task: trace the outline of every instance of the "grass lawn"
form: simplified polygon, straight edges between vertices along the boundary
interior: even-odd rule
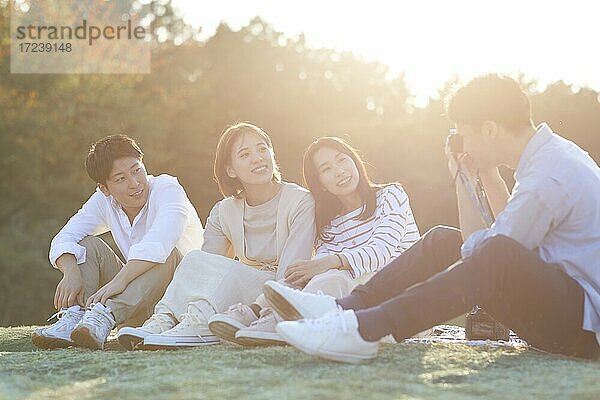
[[[226,345],[167,352],[92,351],[81,349],[42,351],[35,350],[29,337],[33,327],[0,328],[0,399],[196,399],[359,399],[531,399],[600,399],[600,362],[591,362],[546,355],[530,350],[442,344],[429,345],[417,344],[383,345],[376,360],[357,366],[340,364],[316,359],[290,348],[261,348],[245,349],[232,345]]]

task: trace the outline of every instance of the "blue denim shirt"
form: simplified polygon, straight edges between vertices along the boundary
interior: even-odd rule
[[[516,182],[507,205],[490,228],[477,231],[468,237],[462,247],[462,258],[468,257],[483,240],[496,235],[504,235],[512,238],[529,249],[537,250],[539,257],[547,263],[559,264],[565,272],[579,283],[585,291],[583,329],[596,332],[600,344],[600,168],[589,155],[575,144],[554,133],[547,124],[541,123],[523,151],[515,173]]]

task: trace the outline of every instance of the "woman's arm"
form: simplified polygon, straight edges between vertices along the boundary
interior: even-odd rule
[[[313,260],[299,260],[290,265],[285,274],[286,282],[293,286],[304,287],[311,278],[330,269],[348,270],[356,278],[384,266],[393,258],[399,255],[419,239],[419,233],[410,208],[407,195],[400,186],[391,185],[386,188],[387,192],[381,194],[376,212],[379,212],[379,223],[373,228],[369,241],[360,247],[340,253],[336,253],[328,248],[328,244],[319,239],[317,240],[316,255]],[[329,245],[335,246],[335,241],[343,239],[335,236]]]
[[[207,219],[206,225],[203,236],[204,240],[201,250],[209,253],[216,254],[228,257],[233,258],[233,248],[231,243],[227,237],[223,232],[219,216],[220,201],[213,206],[213,207]]]

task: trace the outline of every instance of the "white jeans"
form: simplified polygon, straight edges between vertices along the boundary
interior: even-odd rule
[[[356,279],[353,279],[349,271],[345,270],[331,269],[323,273],[314,276],[307,284],[303,290],[304,292],[313,293],[320,291],[327,295],[337,298],[343,297],[349,294],[357,285],[366,283],[374,274],[374,272],[367,273]]]
[[[252,304],[262,292],[262,287],[265,282],[275,278],[274,273],[259,270],[232,259],[198,250],[194,250],[187,254],[176,269],[174,276],[163,297],[156,305],[154,313],[169,314],[179,321],[183,314],[190,313],[202,316],[206,319],[212,314],[226,311],[230,305],[240,302],[244,304]]]

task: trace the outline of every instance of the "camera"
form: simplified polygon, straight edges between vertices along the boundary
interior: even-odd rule
[[[459,134],[456,133],[455,130],[451,130],[451,134],[448,137],[448,143],[450,150],[450,151],[453,155],[457,155],[463,153],[463,137]]]

